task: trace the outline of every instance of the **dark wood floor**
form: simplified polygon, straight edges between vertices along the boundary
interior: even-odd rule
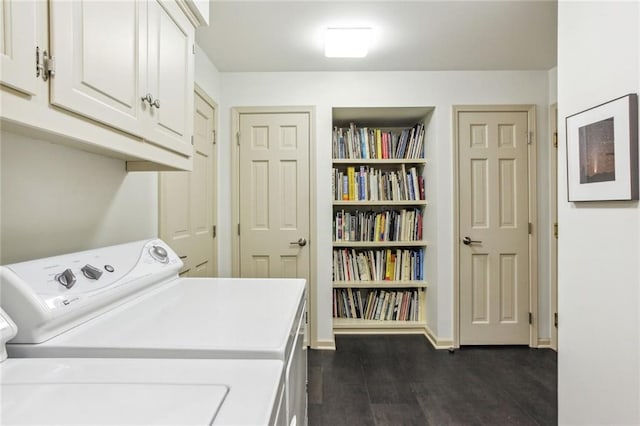
[[[557,425],[557,357],[554,351],[546,349],[530,349],[526,347],[465,347],[453,353],[434,349],[424,337],[415,335],[375,336],[352,336],[338,335],[336,339],[336,351],[309,351],[309,426],[324,426],[391,425],[395,426],[428,425]]]

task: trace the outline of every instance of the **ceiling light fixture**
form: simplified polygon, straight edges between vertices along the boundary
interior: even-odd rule
[[[371,39],[372,28],[367,28],[362,27],[358,28],[327,28],[325,34],[325,56],[331,58],[361,58],[367,55]]]

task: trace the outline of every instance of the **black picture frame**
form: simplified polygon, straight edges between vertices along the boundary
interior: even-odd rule
[[[569,202],[598,201],[627,201],[638,200],[638,103],[637,94],[629,94],[566,117],[566,126],[567,196]]]

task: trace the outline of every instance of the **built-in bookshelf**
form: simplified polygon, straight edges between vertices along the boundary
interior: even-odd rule
[[[405,332],[410,331],[425,332],[427,283],[425,279],[425,254],[428,246],[424,238],[424,213],[427,206],[428,188],[424,178],[427,125],[432,108],[409,107],[405,108],[333,108],[332,162],[333,250],[332,256],[333,288],[333,322],[335,332]]]

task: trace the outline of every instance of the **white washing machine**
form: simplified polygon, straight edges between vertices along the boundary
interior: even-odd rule
[[[307,374],[306,347],[303,343],[305,327],[305,281],[300,279],[179,278],[177,274],[183,263],[163,241],[154,239],[14,264],[0,267],[0,286],[2,306],[18,325],[18,335],[6,346],[11,357],[156,358],[187,359],[274,359],[284,363],[286,424],[307,424],[306,378]]]
[[[65,358],[60,359],[38,358],[6,358],[5,342],[16,335],[16,326],[0,308],[0,425],[34,424],[95,425],[284,425],[283,362],[276,360],[209,360]]]

